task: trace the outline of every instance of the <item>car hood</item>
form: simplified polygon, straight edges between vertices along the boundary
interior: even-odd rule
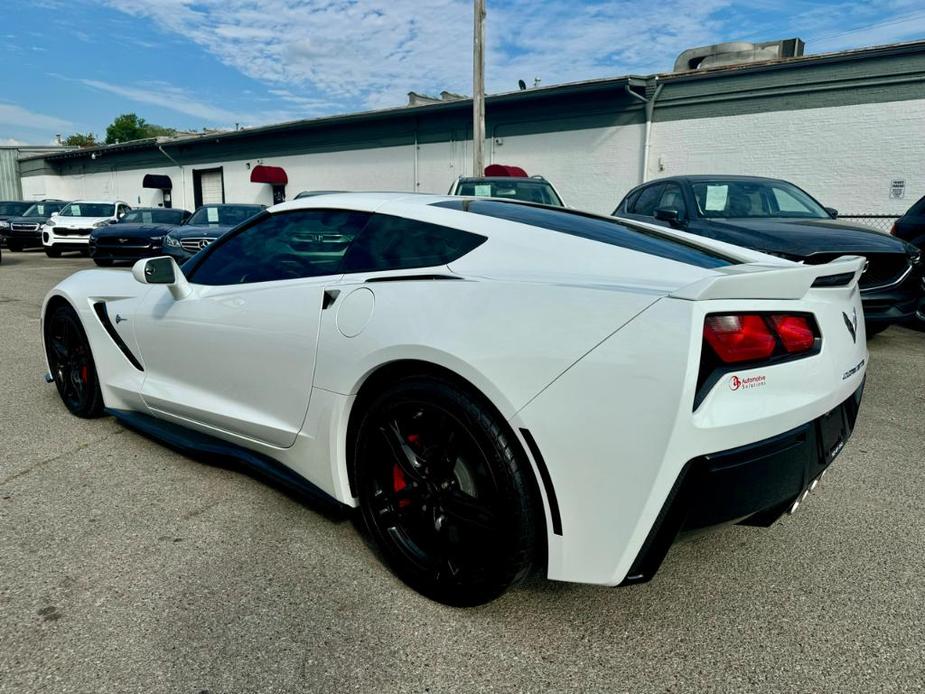
[[[94,225],[97,223],[111,220],[111,217],[62,217],[61,216],[54,218],[55,226],[59,226],[65,228],[86,228]]]
[[[171,232],[171,236],[178,239],[187,238],[217,238],[233,228],[232,226],[214,225],[186,225],[174,228]]]
[[[896,253],[907,252],[907,244],[896,238],[866,227],[834,220],[816,219],[730,219],[726,220],[703,220],[709,227],[709,236],[715,239],[757,250],[803,257],[819,252],[858,253],[870,253],[875,252]]]
[[[97,238],[108,237],[152,237],[163,236],[177,228],[176,225],[162,224],[126,223],[120,223],[100,228],[94,231],[92,235]]]

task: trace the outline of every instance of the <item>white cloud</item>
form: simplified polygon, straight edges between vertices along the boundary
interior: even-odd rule
[[[180,0],[95,0],[135,17],[153,22],[158,28],[199,45],[223,63],[273,88],[301,116],[359,106],[381,107],[402,104],[408,90],[471,93],[472,0]],[[516,89],[517,79],[541,78],[544,85],[597,77],[670,70],[675,56],[686,48],[726,40],[748,38],[763,40],[799,35],[807,39],[811,52],[884,42],[925,33],[925,17],[918,0],[844,0],[837,5],[817,0],[663,0],[646,3],[628,0],[574,0],[570,2],[527,0],[489,0],[487,80],[489,92]],[[173,108],[192,115],[215,113],[215,107],[181,102]]]
[[[56,117],[33,112],[15,104],[5,103],[0,103],[0,126],[12,127],[33,130],[66,130],[71,128],[73,124],[69,121]]]
[[[153,105],[203,119],[208,122],[233,122],[240,120],[240,116],[225,109],[194,99],[183,90],[162,82],[135,83],[137,87],[91,79],[78,79],[77,81],[92,88],[121,96],[133,101]]]
[[[0,138],[0,145],[5,146],[23,146],[27,144],[26,142],[19,140],[15,138]]]

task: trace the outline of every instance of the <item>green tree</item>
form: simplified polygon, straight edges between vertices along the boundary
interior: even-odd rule
[[[77,147],[92,147],[98,144],[96,137],[91,131],[85,134],[81,133],[75,133],[67,137],[63,142],[64,146]]]
[[[106,130],[106,144],[111,144],[161,136],[168,136],[176,134],[176,130],[147,122],[133,113],[118,115]]]

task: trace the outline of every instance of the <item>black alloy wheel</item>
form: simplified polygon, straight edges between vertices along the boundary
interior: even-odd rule
[[[434,600],[456,606],[476,605],[492,600],[527,575],[537,558],[543,517],[530,467],[492,409],[454,384],[419,376],[396,384],[378,397],[368,408],[357,433],[355,455],[358,488],[364,524],[392,570],[410,586]]]
[[[48,320],[45,335],[46,353],[51,373],[60,396],[67,409],[74,415],[85,418],[93,418],[102,414],[103,401],[93,356],[85,333],[76,313],[71,307],[62,305],[53,310]]]

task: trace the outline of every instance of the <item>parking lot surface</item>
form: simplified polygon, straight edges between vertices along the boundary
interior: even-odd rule
[[[855,435],[806,505],[768,530],[730,526],[676,545],[652,583],[619,590],[533,580],[490,605],[466,611],[431,603],[400,584],[379,562],[349,521],[336,522],[242,473],[186,458],[107,419],[86,421],[69,416],[52,386],[45,385],[38,317],[43,296],[59,280],[91,263],[83,258],[46,259],[41,253],[4,254],[0,272],[0,691],[4,692],[585,691],[629,692],[736,691],[923,691],[925,679],[925,334],[895,327],[872,340],[868,386]]]

